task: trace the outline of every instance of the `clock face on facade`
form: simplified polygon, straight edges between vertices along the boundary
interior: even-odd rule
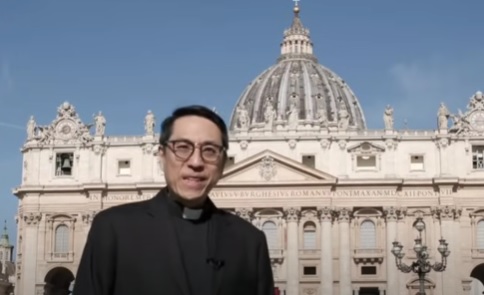
[[[476,111],[469,116],[469,122],[471,125],[473,129],[480,131],[484,131],[484,111]]]
[[[73,135],[75,131],[75,123],[71,121],[67,120],[65,121],[63,121],[58,124],[56,130],[57,136],[63,139],[67,139],[72,138]]]

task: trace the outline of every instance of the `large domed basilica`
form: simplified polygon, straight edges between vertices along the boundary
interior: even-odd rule
[[[281,54],[276,63],[258,76],[253,81],[245,90],[239,99],[232,115],[230,126],[232,131],[249,131],[254,132],[268,130],[274,131],[295,130],[317,131],[324,129],[365,130],[366,126],[364,115],[358,100],[346,82],[334,72],[320,64],[313,52],[313,46],[308,29],[304,27],[299,16],[300,9],[297,5],[294,9],[294,17],[292,25],[284,33],[284,39],[281,45]]]
[[[229,123],[230,145],[224,175],[210,196],[216,205],[244,218],[265,233],[269,247],[275,283],[280,295],[414,295],[424,291],[428,295],[478,295],[484,291],[484,121],[484,98],[481,92],[470,89],[467,107],[464,112],[452,113],[444,103],[426,111],[436,118],[437,125],[424,130],[398,130],[393,127],[393,108],[388,107],[381,113],[385,129],[368,131],[360,102],[345,80],[318,62],[308,29],[303,26],[300,7],[296,5],[291,26],[284,31],[280,54],[272,65],[250,83],[237,100]],[[145,133],[134,137],[111,135],[105,133],[106,119],[100,112],[93,122],[83,122],[72,104],[65,102],[53,114],[54,120],[48,125],[38,125],[33,116],[28,122],[26,143],[22,146],[23,174],[14,193],[19,200],[15,295],[66,294],[73,282],[92,219],[96,213],[112,206],[151,198],[164,184],[164,177],[158,161],[155,113],[148,112],[145,119]],[[418,257],[423,258],[422,271],[431,269],[429,273],[418,272]]]

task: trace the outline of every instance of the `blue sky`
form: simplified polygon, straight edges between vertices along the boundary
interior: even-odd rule
[[[101,110],[107,117],[107,134],[128,135],[143,133],[143,117],[150,108],[156,114],[158,122],[176,106],[191,103],[200,103],[215,107],[228,121],[232,109],[243,90],[253,78],[276,61],[283,30],[291,24],[293,3],[289,0],[242,1],[200,0],[167,1],[145,0],[27,1],[0,0],[0,218],[8,220],[12,241],[15,237],[14,217],[18,200],[10,192],[21,180],[21,155],[19,150],[25,139],[25,125],[30,115],[34,115],[39,124],[49,124],[55,117],[57,108],[64,100],[73,103],[84,121],[90,121],[93,114]],[[383,127],[382,112],[387,104],[394,106],[396,127],[402,129],[405,118],[410,129],[434,129],[439,102],[443,100],[454,113],[459,108],[464,109],[470,96],[476,91],[484,88],[482,69],[484,62],[484,39],[482,35],[482,14],[484,2],[477,0],[462,1],[383,1],[379,0],[357,1],[326,1],[302,0],[300,4],[303,24],[310,29],[318,61],[344,78],[359,98],[371,129]]]

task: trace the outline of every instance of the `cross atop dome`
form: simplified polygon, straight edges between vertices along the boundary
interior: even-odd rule
[[[302,0],[293,0],[294,4],[294,6],[293,10],[296,14],[300,11],[299,6],[299,2]]]

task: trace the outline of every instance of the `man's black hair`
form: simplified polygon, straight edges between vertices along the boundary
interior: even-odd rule
[[[162,122],[160,135],[159,142],[161,147],[168,141],[172,134],[174,122],[178,119],[185,116],[197,116],[202,117],[209,120],[215,124],[219,129],[222,135],[222,145],[227,151],[228,147],[228,134],[227,127],[223,119],[216,113],[210,109],[204,106],[200,105],[189,105],[191,106],[186,106],[175,109],[169,117],[168,117]]]

